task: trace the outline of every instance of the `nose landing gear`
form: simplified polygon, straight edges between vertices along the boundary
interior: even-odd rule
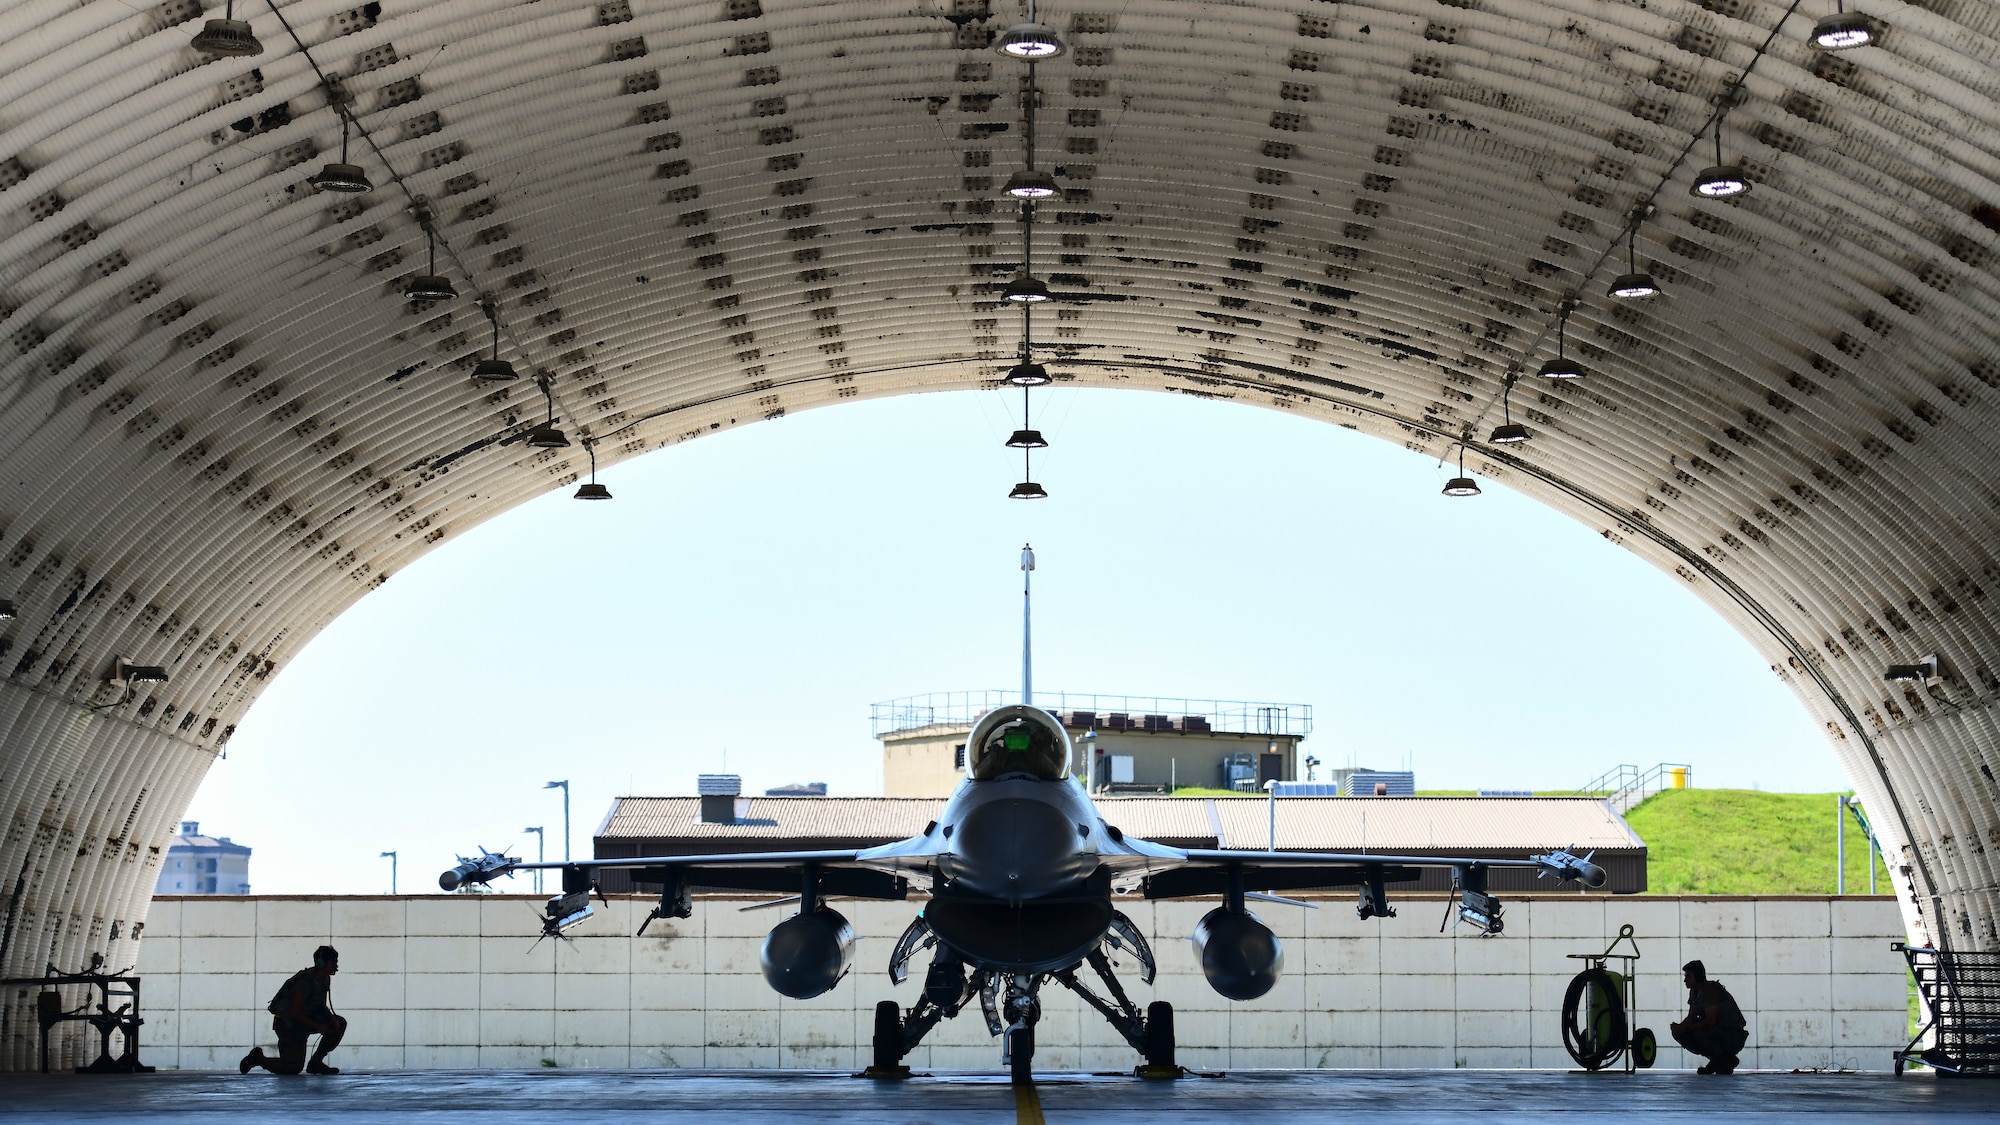
[[[1038,973],[1010,976],[1006,992],[1005,1011],[1009,1021],[1003,1036],[1003,1061],[1009,1066],[1012,1083],[1016,1085],[1032,1085],[1032,1063],[1035,1047],[1035,1028],[1041,1014],[1038,993],[1044,975]]]

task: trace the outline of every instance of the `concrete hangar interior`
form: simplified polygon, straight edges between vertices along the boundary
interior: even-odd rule
[[[2000,485],[1995,484],[2000,305],[2000,10],[1978,0],[1647,0],[1142,0],[1040,7],[1064,49],[1044,52],[1017,0],[946,0],[906,5],[800,0],[235,0],[243,6],[31,0],[0,13],[0,645],[5,974],[135,955],[164,844],[228,734],[270,676],[342,610],[444,538],[553,488],[600,496],[592,469],[725,428],[864,396],[1054,381],[1208,396],[1309,415],[1463,467],[1449,493],[1499,485],[1540,498],[1673,574],[1754,642],[1805,703],[1876,819],[1914,937],[1976,950],[1996,947]],[[25,1059],[32,1018],[10,1020],[8,1059]]]

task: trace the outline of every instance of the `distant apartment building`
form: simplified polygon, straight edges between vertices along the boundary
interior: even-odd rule
[[[165,856],[155,894],[168,895],[249,895],[248,865],[252,848],[232,842],[228,837],[210,837],[201,834],[198,821],[183,821]]]
[[[1301,777],[1300,744],[1313,727],[1311,705],[1036,692],[1036,703],[1053,713],[1069,732],[1075,749],[1072,772],[1094,792],[1117,794],[1169,793],[1180,787],[1198,787],[1257,792],[1266,781],[1291,781]],[[891,797],[949,796],[966,775],[965,740],[978,717],[994,707],[1019,701],[1018,693],[993,690],[926,694],[878,703],[871,708],[871,726],[884,751],[884,794]]]

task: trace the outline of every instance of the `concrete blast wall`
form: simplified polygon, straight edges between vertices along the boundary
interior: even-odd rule
[[[772,993],[757,970],[760,941],[786,908],[741,912],[747,898],[701,897],[692,918],[633,935],[651,900],[616,897],[566,943],[533,940],[539,900],[512,896],[425,896],[401,898],[157,898],[139,955],[147,1008],[143,1056],[162,1067],[230,1068],[252,1043],[273,1043],[264,1004],[287,974],[309,963],[311,949],[329,939],[343,954],[333,997],[352,1027],[335,1061],[351,1068],[518,1067],[786,1067],[855,1069],[866,1064],[874,1003],[885,998],[914,1003],[925,964],[899,989],[888,984],[885,960],[917,903],[838,903],[860,934],[853,973],[828,995],[800,1003]],[[1903,962],[1888,946],[1903,930],[1893,898],[1650,898],[1568,895],[1509,897],[1505,936],[1439,935],[1440,895],[1399,897],[1399,918],[1360,923],[1346,897],[1322,899],[1319,911],[1268,903],[1257,910],[1285,942],[1286,976],[1260,1001],[1230,1004],[1208,988],[1184,938],[1212,903],[1120,903],[1154,945],[1160,977],[1147,988],[1122,958],[1133,999],[1174,1003],[1184,1064],[1201,1068],[1306,1067],[1571,1067],[1560,1041],[1560,1007],[1566,983],[1580,965],[1567,954],[1602,951],[1622,923],[1634,925],[1641,949],[1638,1020],[1662,1039],[1661,1067],[1689,1065],[1665,1033],[1685,1001],[1677,968],[1697,956],[1736,994],[1752,1026],[1745,1066],[1887,1068],[1907,1024]],[[1138,1060],[1101,1019],[1052,982],[1045,990],[1037,1060],[1046,1069],[1128,1069]],[[974,1007],[940,1027],[910,1061],[917,1067],[997,1069],[999,1052]]]

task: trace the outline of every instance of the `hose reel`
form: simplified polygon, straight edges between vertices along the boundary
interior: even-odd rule
[[[1651,1029],[1630,1030],[1630,1019],[1635,1007],[1634,967],[1639,955],[1631,926],[1626,924],[1603,954],[1568,955],[1587,962],[1567,986],[1562,1009],[1564,1046],[1575,1062],[1589,1072],[1601,1071],[1624,1057],[1626,1073],[1652,1066],[1657,1056],[1657,1042]],[[1608,960],[1620,960],[1622,972],[1607,968]],[[1630,953],[1618,952],[1621,943],[1630,948]]]

